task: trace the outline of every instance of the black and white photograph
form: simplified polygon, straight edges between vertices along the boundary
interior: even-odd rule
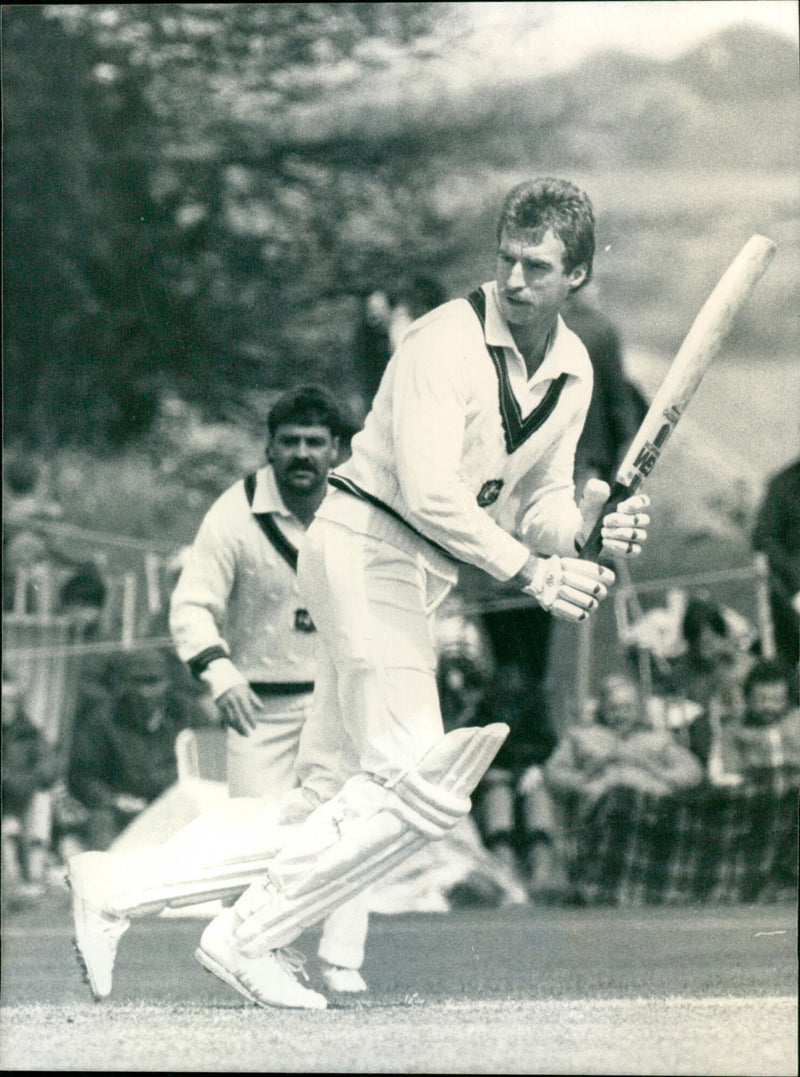
[[[650,1077],[792,1077],[797,1073],[800,743],[800,6],[796,0],[563,0],[414,3],[19,4],[2,6],[3,552],[0,1070],[47,1072],[545,1074]]]

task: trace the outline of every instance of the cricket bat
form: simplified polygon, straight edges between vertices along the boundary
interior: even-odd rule
[[[668,440],[695,393],[707,369],[729,332],[736,315],[773,259],[776,249],[775,242],[757,233],[751,237],[725,272],[699,312],[654,397],[651,404],[618,469],[608,499],[579,555],[581,559],[599,560],[602,542],[602,519],[619,504],[637,491],[655,466]]]

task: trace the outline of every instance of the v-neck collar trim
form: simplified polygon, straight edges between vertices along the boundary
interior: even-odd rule
[[[544,424],[555,409],[569,373],[564,370],[553,378],[543,398],[534,410],[524,417],[518,400],[513,391],[507,369],[504,347],[514,347],[510,332],[505,326],[499,327],[494,317],[487,333],[487,297],[483,288],[478,288],[467,297],[481,324],[486,347],[495,369],[498,382],[499,404],[507,451],[510,455]],[[554,350],[552,346],[536,375],[548,364]],[[498,342],[506,333],[509,339],[501,343],[489,343],[489,337]]]

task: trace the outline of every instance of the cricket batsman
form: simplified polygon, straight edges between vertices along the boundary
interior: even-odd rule
[[[502,723],[444,733],[437,692],[431,614],[456,580],[459,564],[467,563],[513,586],[562,619],[581,622],[597,608],[615,579],[611,569],[577,556],[610,491],[599,479],[588,484],[578,505],[572,480],[575,450],[591,397],[592,369],[585,348],[560,318],[561,305],[591,277],[595,245],[593,212],[588,196],[568,181],[539,177],[510,191],[498,216],[496,278],[414,322],[387,366],[363,430],[353,439],[351,458],[329,475],[330,489],[299,547],[298,586],[318,632],[319,650],[313,707],[301,734],[297,763],[300,786],[272,806],[237,797],[214,817],[202,817],[165,846],[120,858],[88,852],[70,863],[76,940],[92,982],[108,982],[118,939],[131,918],[212,896],[241,895],[207,925],[196,954],[202,965],[253,1003],[322,1009],[326,997],[299,982],[288,947],[302,933],[431,840],[443,837],[471,808],[470,796],[509,731]],[[614,556],[637,556],[647,536],[649,497],[638,492],[603,518],[603,549]]]

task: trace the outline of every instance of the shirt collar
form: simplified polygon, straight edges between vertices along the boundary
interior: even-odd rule
[[[586,365],[582,350],[574,347],[571,339],[573,335],[559,314],[546,356],[538,369],[530,380],[532,382],[554,379],[563,373],[580,377],[585,375]],[[509,327],[503,315],[498,302],[496,280],[482,286],[487,297],[485,327],[485,338],[487,345],[511,349],[524,370],[525,362],[515,343]]]
[[[287,517],[293,517],[292,513],[286,506],[281,497],[272,466],[268,464],[258,470],[256,474],[256,484],[251,511],[255,513],[270,513]]]

